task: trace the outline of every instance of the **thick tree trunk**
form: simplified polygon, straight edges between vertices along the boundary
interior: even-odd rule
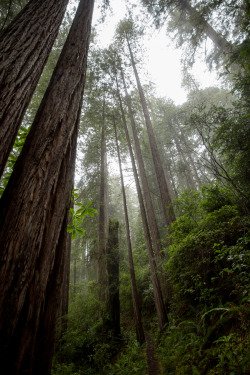
[[[76,150],[76,142],[81,110],[81,105],[86,73],[86,65],[94,0],[82,0],[79,5],[75,19],[45,95],[35,118],[31,129],[8,184],[0,201],[0,246],[1,250],[0,259],[0,351],[1,365],[4,372],[12,375],[23,374],[45,375],[50,373],[51,361],[56,318],[59,312],[66,254],[65,253],[67,236],[66,229],[68,213],[71,202],[71,192],[73,185],[73,175]]]
[[[0,177],[1,177],[9,155],[13,146],[18,130],[33,93],[36,87],[57,35],[66,7],[68,0],[31,0],[27,5],[4,31],[0,37]]]
[[[128,38],[126,37],[128,47],[130,53],[131,61],[135,76],[139,93],[140,98],[143,111],[149,139],[154,165],[155,169],[156,177],[158,184],[162,203],[166,225],[170,225],[175,219],[174,213],[168,213],[168,207],[172,204],[170,195],[166,181],[164,172],[157,145],[150,117],[145,98],[144,93],[142,88],[137,70],[132,51]]]
[[[119,288],[119,247],[118,234],[119,222],[114,220],[109,220],[109,231],[107,245],[107,261],[108,283],[108,301],[107,308],[108,312],[107,327],[112,333],[115,338],[119,338],[120,334],[120,311]]]
[[[108,216],[107,187],[107,162],[106,143],[105,139],[104,106],[103,108],[103,122],[101,140],[101,159],[100,182],[100,195],[99,218],[99,223],[98,236],[99,242],[98,247],[97,274],[97,279],[99,290],[99,299],[102,303],[106,300],[107,288],[107,272],[106,253],[106,249],[108,226]],[[105,106],[105,103],[102,105]]]
[[[137,341],[142,344],[145,340],[144,333],[141,316],[141,310],[139,304],[139,300],[137,290],[135,273],[134,266],[132,248],[131,240],[130,235],[130,230],[128,214],[126,196],[124,184],[123,174],[119,147],[115,119],[114,120],[114,126],[117,150],[121,181],[123,201],[125,219],[126,227],[126,234],[128,251],[128,255],[130,272],[131,284],[132,296],[134,315],[135,321],[136,333]]]
[[[137,191],[141,214],[143,227],[146,243],[151,274],[153,289],[154,298],[157,315],[160,329],[163,330],[165,325],[168,321],[162,293],[161,286],[159,282],[156,270],[156,265],[154,259],[154,255],[148,223],[147,217],[142,194],[141,190],[134,157],[130,139],[128,130],[127,123],[119,90],[118,81],[117,83],[117,88],[118,96],[121,112],[123,122],[130,155],[136,187]],[[126,94],[128,98],[128,94],[125,85]],[[134,121],[132,115],[131,119]]]

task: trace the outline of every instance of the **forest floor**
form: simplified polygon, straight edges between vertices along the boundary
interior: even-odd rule
[[[147,359],[148,371],[148,375],[160,375],[160,369],[159,362],[156,356],[155,351],[155,345],[154,341],[151,336],[147,333],[145,333],[146,342],[147,344],[146,351]]]

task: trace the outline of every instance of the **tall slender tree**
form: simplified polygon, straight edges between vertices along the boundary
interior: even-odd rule
[[[156,218],[153,204],[147,179],[146,172],[143,159],[137,131],[133,113],[132,108],[131,99],[128,93],[124,75],[121,69],[122,78],[126,96],[126,102],[128,109],[129,116],[132,129],[135,146],[136,155],[138,163],[139,171],[142,184],[142,188],[144,196],[147,213],[147,216],[153,243],[155,253],[159,258],[161,255],[162,248],[161,244],[161,240]]]
[[[148,212],[148,219],[145,208],[137,170],[133,152],[129,134],[127,124],[125,113],[119,89],[118,80],[116,80],[117,86],[117,91],[121,113],[128,145],[137,192],[142,220],[147,249],[152,281],[154,298],[160,329],[163,330],[165,325],[168,321],[166,310],[163,299],[163,295],[157,272],[157,267],[156,265],[149,227],[150,223],[156,226],[153,230],[152,238],[155,248],[156,255],[161,250],[161,246],[160,242],[159,233],[155,218],[153,217],[154,211],[152,205],[152,201],[147,201],[147,197],[151,195],[147,188],[146,175],[144,174],[145,170],[141,163],[140,150],[139,153],[139,161],[138,161],[140,172],[142,171],[144,175],[141,175],[142,184],[144,193],[145,202],[147,202],[146,207],[153,210]],[[127,103],[129,110],[131,123],[134,124],[134,120],[129,99]],[[129,98],[123,74],[122,76],[125,87],[127,99]],[[143,185],[145,181],[146,185]]]
[[[71,202],[76,144],[86,72],[86,67],[94,0],[81,0],[73,24],[42,102],[39,108],[31,129],[8,184],[0,201],[1,218],[0,223],[0,246],[1,250],[0,283],[0,328],[1,332],[0,345],[0,355],[3,372],[15,375],[23,373],[45,375],[50,373],[56,319],[61,299],[65,266],[67,233],[66,231],[68,212]]]
[[[122,191],[124,211],[126,228],[126,236],[127,240],[128,254],[130,273],[131,285],[133,305],[134,314],[136,330],[137,341],[142,344],[145,340],[144,333],[141,316],[141,312],[139,304],[136,282],[133,257],[131,240],[130,233],[130,229],[128,213],[127,204],[126,194],[125,190],[123,174],[119,146],[118,142],[117,129],[116,125],[115,118],[113,118],[114,124],[115,136],[117,151],[118,159],[120,174]]]
[[[106,321],[107,327],[112,333],[113,337],[119,339],[120,333],[120,310],[119,287],[119,241],[118,237],[119,221],[115,220],[109,220],[109,229],[107,245],[107,261],[108,283],[108,293],[107,308],[108,316]]]
[[[69,0],[31,0],[4,31],[0,37],[0,178],[2,174],[9,155],[13,146],[20,125],[24,115],[38,82],[58,32],[68,1]]]
[[[99,215],[98,244],[97,269],[97,280],[99,288],[99,297],[100,301],[105,301],[107,291],[105,287],[107,284],[107,274],[106,253],[106,249],[108,229],[108,203],[107,199],[108,195],[107,172],[107,158],[105,130],[105,101],[103,101],[102,127],[101,140],[101,158],[100,181],[100,196]]]
[[[230,52],[231,48],[230,44],[223,35],[216,31],[203,15],[201,11],[199,11],[193,6],[189,0],[180,0],[176,1],[168,0],[163,2],[159,0],[155,1],[151,0],[141,0],[141,3],[147,8],[150,13],[154,15],[156,24],[158,24],[161,16],[165,14],[169,14],[173,15],[177,8],[181,13],[184,13],[187,17],[184,22],[189,23],[189,32],[192,36],[193,44],[195,41],[195,39],[200,38],[204,35],[211,39],[215,46],[219,49],[220,53],[226,53]],[[193,37],[195,33],[196,37]]]
[[[170,225],[175,220],[175,216],[173,212],[169,212],[168,209],[172,202],[171,199],[171,195],[168,188],[162,162],[160,156],[152,125],[145,97],[137,69],[135,61],[133,52],[131,46],[130,39],[134,34],[133,25],[131,20],[120,23],[119,29],[123,34],[126,40],[135,77],[143,111],[151,150],[155,171],[157,181],[159,189],[162,204],[165,220],[166,225]]]

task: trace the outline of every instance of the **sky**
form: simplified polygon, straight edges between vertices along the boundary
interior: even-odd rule
[[[157,30],[151,29],[144,39],[145,54],[144,57],[144,66],[147,73],[148,80],[155,84],[156,94],[160,96],[172,99],[177,105],[185,102],[187,97],[187,91],[182,85],[181,51],[174,48],[174,43],[167,37],[165,29]],[[104,24],[99,25],[98,21],[100,17],[100,11],[96,4],[93,19],[93,25],[95,26],[100,42],[103,47],[107,47],[112,41],[116,27],[120,19],[124,18],[126,14],[126,0],[110,0],[112,12],[108,11]],[[215,72],[210,73],[204,61],[198,61],[195,65],[192,71],[193,76],[199,83],[201,88],[218,85],[218,80]]]

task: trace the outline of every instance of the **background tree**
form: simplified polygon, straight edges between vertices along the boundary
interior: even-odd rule
[[[130,272],[131,284],[133,303],[134,315],[136,331],[137,341],[142,344],[145,340],[144,334],[141,317],[141,311],[139,303],[138,294],[136,284],[136,279],[135,274],[133,257],[129,222],[127,205],[126,194],[124,185],[124,181],[122,169],[121,159],[118,141],[117,130],[115,119],[114,120],[114,126],[116,142],[118,159],[120,172],[122,191],[123,199],[124,210],[126,229],[126,234],[128,251],[128,255]]]

